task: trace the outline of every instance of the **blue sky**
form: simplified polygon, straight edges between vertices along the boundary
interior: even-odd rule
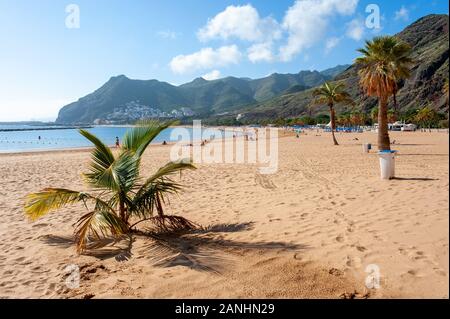
[[[394,34],[419,18],[430,13],[448,13],[448,3],[444,0],[427,1],[423,0],[374,1],[354,0],[298,0],[256,1],[192,0],[188,1],[118,0],[0,0],[0,121],[39,119],[54,119],[60,107],[97,89],[112,76],[123,74],[136,79],[156,79],[178,85],[200,76],[210,79],[228,76],[259,78],[272,73],[293,73],[303,70],[315,69],[320,70],[340,64],[350,63],[357,55],[355,49],[363,45],[364,40],[378,34]],[[380,29],[368,28],[365,22],[368,15],[365,8],[370,4],[376,4],[380,10]],[[75,4],[79,10],[79,27],[77,27],[76,11],[65,9],[70,4]]]

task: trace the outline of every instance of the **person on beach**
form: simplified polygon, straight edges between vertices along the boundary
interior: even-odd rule
[[[119,138],[116,136],[116,140],[115,145],[118,149],[120,146]]]
[[[162,144],[163,145],[167,145],[167,142],[164,140]]]

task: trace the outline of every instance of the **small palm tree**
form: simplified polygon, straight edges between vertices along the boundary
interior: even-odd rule
[[[407,79],[410,75],[410,66],[412,62],[410,56],[411,47],[393,36],[379,36],[370,41],[366,41],[365,48],[357,50],[364,55],[354,60],[359,67],[360,84],[369,96],[375,96],[379,98],[378,127],[378,146],[379,150],[390,150],[390,143],[388,131],[387,114],[387,106],[388,100],[391,95],[397,94],[398,90],[398,82],[402,79]]]
[[[82,175],[92,190],[92,194],[60,188],[47,188],[39,192],[30,194],[25,199],[25,212],[28,217],[35,220],[54,210],[79,202],[83,203],[89,211],[78,220],[75,232],[75,237],[77,241],[77,249],[80,253],[87,248],[89,243],[109,237],[118,238],[133,231],[133,227],[145,220],[154,222],[157,227],[167,231],[178,229],[196,227],[193,223],[179,216],[169,216],[164,214],[163,207],[168,195],[176,193],[181,190],[181,185],[173,181],[169,176],[185,169],[195,169],[189,160],[170,162],[157,170],[153,175],[146,179],[141,179],[139,175],[142,155],[155,137],[163,130],[173,123],[159,123],[155,121],[143,121],[126,133],[123,139],[123,144],[118,154],[114,155],[109,147],[88,131],[84,130],[78,132],[95,145],[91,155],[90,171]]]
[[[339,145],[334,134],[336,126],[336,122],[334,106],[339,103],[346,104],[354,104],[354,103],[349,93],[345,91],[345,85],[342,83],[336,83],[326,82],[321,86],[313,91],[313,97],[316,99],[312,102],[315,104],[324,104],[328,106],[330,113],[331,129],[334,145]]]

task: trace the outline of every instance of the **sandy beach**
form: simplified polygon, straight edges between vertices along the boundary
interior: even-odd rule
[[[254,164],[200,164],[195,171],[182,172],[181,182],[188,187],[178,196],[172,198],[166,213],[181,215],[203,226],[203,230],[172,238],[163,237],[158,241],[139,234],[114,246],[78,256],[73,243],[73,224],[86,210],[81,206],[74,206],[48,215],[34,223],[26,219],[23,210],[24,195],[50,186],[86,190],[80,175],[86,170],[90,155],[88,150],[65,151],[19,154],[0,154],[0,297],[41,298],[338,298],[346,297],[368,298],[449,298],[449,135],[445,132],[391,132],[391,139],[397,142],[392,148],[399,151],[396,161],[396,180],[380,180],[378,157],[373,149],[370,154],[363,154],[361,144],[366,141],[376,145],[377,135],[373,132],[336,134],[341,145],[333,147],[330,133],[310,131],[298,139],[290,134],[279,133],[279,167],[275,174],[261,175]],[[145,153],[142,174],[146,176],[169,160],[170,146],[152,146]],[[381,277],[379,290],[365,288],[366,270],[374,265],[378,267]],[[78,265],[80,272],[80,287],[71,289],[66,286],[67,265]]]

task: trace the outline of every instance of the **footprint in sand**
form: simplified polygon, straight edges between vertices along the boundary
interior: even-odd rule
[[[31,227],[34,228],[39,228],[46,227],[50,224],[45,223],[41,223],[39,224],[35,224]]]
[[[342,277],[344,273],[340,270],[336,268],[332,268],[329,270],[329,274],[340,277],[341,275]]]
[[[360,268],[362,264],[361,259],[359,257],[355,257],[347,256],[346,260],[346,264],[347,266],[356,268]]]
[[[275,184],[270,180],[268,176],[260,174],[256,174],[255,176],[255,180],[257,184],[266,189],[273,189],[277,188]]]
[[[347,232],[354,232],[354,227],[352,223],[349,223],[349,224],[347,228]]]
[[[345,239],[343,235],[340,235],[335,238],[337,242],[341,243],[345,241]]]
[[[358,251],[363,252],[367,250],[367,248],[363,246],[357,245],[356,248]]]

